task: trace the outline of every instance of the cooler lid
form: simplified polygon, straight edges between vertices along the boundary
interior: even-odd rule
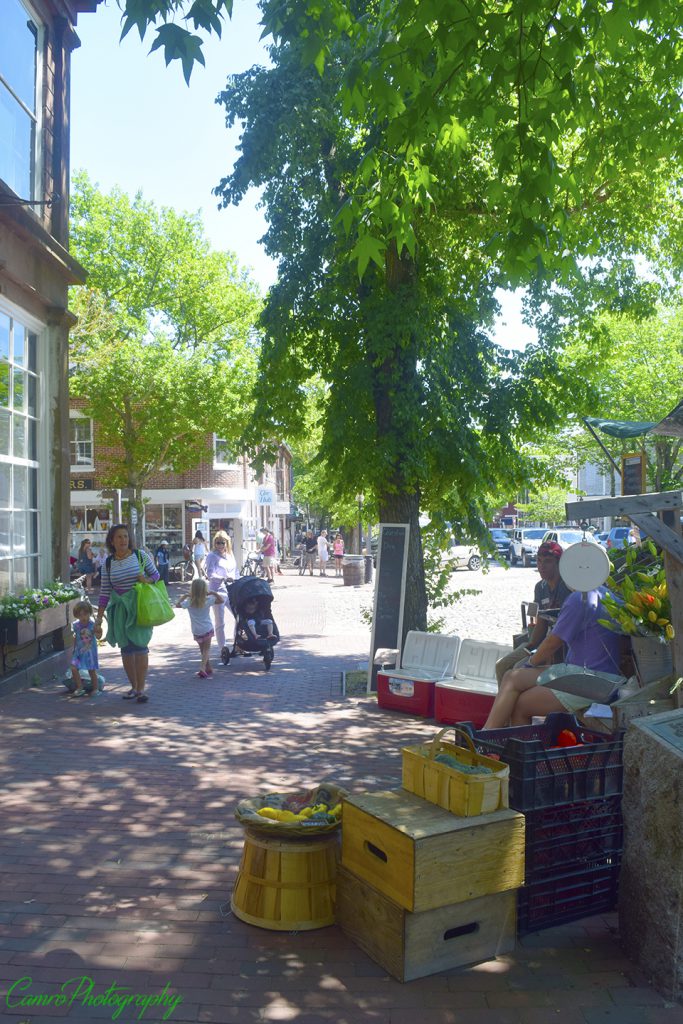
[[[487,642],[466,639],[461,642],[455,674],[456,680],[461,679],[487,681],[496,681],[495,665],[498,660],[513,650],[511,646]]]
[[[408,631],[401,659],[401,668],[405,670],[426,671],[437,677],[449,678],[454,676],[460,641],[460,637],[414,631]]]

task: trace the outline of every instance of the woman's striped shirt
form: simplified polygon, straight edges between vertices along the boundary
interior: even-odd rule
[[[120,594],[126,593],[134,586],[141,571],[140,561],[136,553],[131,553],[127,558],[119,560],[112,556],[108,570],[106,563],[102,565],[101,576],[101,586],[98,603],[98,607],[103,609],[107,606],[112,590]],[[144,574],[155,583],[160,578],[158,572],[150,555],[147,551],[139,549],[139,554],[142,559]]]

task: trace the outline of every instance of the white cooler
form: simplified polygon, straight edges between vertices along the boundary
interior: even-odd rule
[[[378,672],[377,681],[378,705],[382,707],[429,718],[434,717],[435,697],[435,684],[446,681],[453,681],[460,643],[460,637],[409,631],[403,648],[400,668],[383,668]]]

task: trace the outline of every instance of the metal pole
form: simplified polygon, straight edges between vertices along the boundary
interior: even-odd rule
[[[586,419],[583,419],[584,424],[603,451],[620,479],[621,477],[621,468],[614,460],[610,453],[604,444],[600,439]]]
[[[358,555],[362,554],[362,501],[359,497],[358,504]]]

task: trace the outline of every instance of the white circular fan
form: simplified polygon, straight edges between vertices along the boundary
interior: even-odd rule
[[[606,550],[600,545],[594,542],[582,541],[571,545],[565,549],[559,563],[559,570],[561,578],[573,591],[587,592],[595,589],[605,583],[609,575],[611,566]]]

